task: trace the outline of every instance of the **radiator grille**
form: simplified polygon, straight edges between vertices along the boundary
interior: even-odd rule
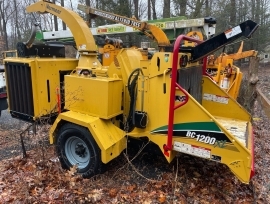
[[[34,116],[33,98],[32,85],[31,74],[31,70],[28,64],[15,63],[9,62],[10,63],[6,63],[6,74],[8,89],[8,95],[9,107],[10,111],[18,113],[24,115],[32,117]]]

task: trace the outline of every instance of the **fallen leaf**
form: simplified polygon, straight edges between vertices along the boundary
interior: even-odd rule
[[[159,197],[159,199],[158,199],[160,203],[164,203],[166,200],[166,196],[164,194],[160,194]]]
[[[129,191],[133,191],[137,188],[137,184],[135,182],[134,184],[127,186],[127,190]]]
[[[193,172],[194,176],[198,178],[198,177],[202,177],[201,176],[198,172],[195,171]]]
[[[110,189],[109,194],[109,196],[113,198],[116,197],[116,196],[118,192],[119,191],[115,188],[111,188],[113,189]]]

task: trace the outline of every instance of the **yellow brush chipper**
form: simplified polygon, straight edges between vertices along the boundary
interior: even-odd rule
[[[149,38],[156,42],[158,46],[160,52],[166,51],[166,47],[171,46],[171,42],[176,39],[171,39],[167,36],[165,31],[173,28],[175,33],[177,29],[191,29],[187,36],[201,40],[205,38],[203,37],[209,38],[215,34],[215,28],[216,20],[211,17],[192,19],[172,21],[168,21],[163,24],[155,24],[142,21],[138,20],[134,18],[130,18],[109,12],[87,6],[78,3],[78,9],[90,15],[90,20],[99,17],[121,24],[136,31],[139,31]],[[108,38],[108,42],[106,42],[104,47],[101,52],[102,56],[102,64],[105,66],[110,64],[114,59],[118,53],[122,46],[116,45],[114,44],[120,39],[112,39]],[[139,48],[143,56],[143,59],[151,59],[152,55],[151,51],[146,47]],[[185,46],[194,46],[194,42],[184,40]],[[117,32],[120,33],[128,33],[124,31],[125,32]]]
[[[240,68],[234,65],[234,60],[244,59],[245,58],[252,57],[256,57],[258,52],[254,50],[242,51],[243,49],[243,41],[242,41],[238,51],[237,53],[229,54],[223,53],[219,56],[216,58],[212,55],[208,56],[207,68],[207,72],[213,79],[216,83],[220,85],[222,89],[226,91],[232,98],[237,99],[242,79],[242,73],[240,70]]]
[[[49,134],[50,143],[56,145],[57,153],[63,168],[68,169],[77,165],[77,171],[84,177],[89,177],[99,173],[102,165],[118,157],[127,146],[127,136],[140,140],[146,138],[151,142],[157,145],[164,155],[168,162],[172,161],[179,152],[226,164],[239,180],[245,183],[249,182],[254,173],[253,136],[250,114],[246,111],[225,91],[210,78],[206,73],[207,56],[216,50],[242,36],[249,38],[259,25],[250,20],[244,22],[231,29],[204,42],[182,35],[178,36],[173,46],[164,46],[164,52],[156,52],[150,60],[143,58],[139,50],[125,48],[120,50],[115,61],[105,68],[100,63],[97,58],[97,51],[94,39],[86,23],[74,12],[46,1],[39,1],[27,7],[27,12],[51,13],[64,21],[72,32],[80,55],[79,59],[66,58],[62,56],[62,48],[51,48],[47,51],[41,47],[34,46],[36,52],[30,55],[32,47],[27,48],[20,44],[20,49],[27,49],[21,56],[4,60],[10,113],[14,117],[34,122],[46,118],[51,118],[52,124]],[[184,39],[196,43],[195,47],[185,48],[181,46]]]

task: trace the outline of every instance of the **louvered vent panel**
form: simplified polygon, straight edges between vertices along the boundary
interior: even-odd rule
[[[33,99],[32,84],[31,75],[31,70],[28,64],[14,63],[7,63],[6,66],[6,73],[8,89],[8,93],[9,107],[10,111],[12,111],[25,115],[29,116],[33,116],[34,114]]]

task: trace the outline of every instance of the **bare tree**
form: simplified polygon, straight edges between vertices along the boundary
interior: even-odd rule
[[[153,19],[157,19],[156,6],[156,0],[151,0],[152,5]]]
[[[180,16],[185,16],[186,14],[187,0],[180,0],[180,4],[179,2],[180,8]]]
[[[90,14],[86,14],[86,22],[87,22],[89,27],[91,27],[90,18]],[[90,0],[85,0],[85,5],[90,7]]]
[[[235,0],[231,0],[230,3],[230,23],[231,25],[235,25],[236,23],[236,1]]]
[[[151,20],[151,0],[148,0],[148,20]]]
[[[70,6],[70,8],[73,12],[74,10],[74,9],[73,5],[72,0],[69,0]]]
[[[169,18],[170,16],[170,0],[164,0],[163,13],[163,18]]]
[[[210,16],[211,6],[211,2],[210,1],[212,0],[206,0],[205,3],[205,14],[206,16]]]
[[[229,9],[230,17],[229,21],[230,27],[234,27],[232,26],[236,25],[236,1],[234,0],[230,0],[230,4]],[[230,52],[234,53],[235,52],[237,48],[236,49],[237,44],[236,46],[235,44],[231,46],[231,48]]]
[[[20,41],[22,40],[22,36],[21,35],[19,23],[18,19],[18,15],[20,14],[18,9],[18,5],[17,0],[13,0],[14,7],[15,21],[15,25],[17,37],[17,40]]]
[[[200,13],[201,13],[202,6],[204,5],[205,1],[206,0],[195,0],[197,1],[193,1],[191,2],[187,1],[187,4],[193,11],[191,15],[192,18],[197,18],[201,17]]]
[[[9,3],[6,1],[0,1],[0,11],[2,30],[0,31],[2,36],[4,36],[4,43],[5,41],[4,49],[7,50],[9,49],[8,42],[8,29],[7,31],[8,26],[8,22],[10,18],[14,13],[14,12],[11,8]]]
[[[174,10],[176,16],[186,16],[187,6],[187,0],[173,0]]]
[[[62,21],[63,30],[66,30],[66,24]],[[64,0],[61,0],[61,6],[64,7]]]
[[[57,16],[52,17],[54,18],[54,27],[55,31],[58,31],[58,21]],[[53,3],[56,3],[56,0],[53,0]]]
[[[133,0],[134,8],[134,17],[135,15],[136,19],[139,19],[139,10],[138,12],[139,8],[139,1],[137,0]]]

